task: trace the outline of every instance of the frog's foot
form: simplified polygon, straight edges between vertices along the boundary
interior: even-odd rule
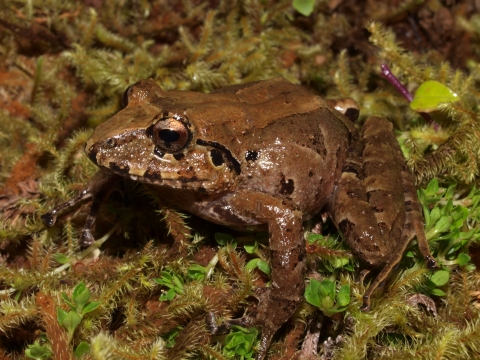
[[[92,234],[95,221],[100,205],[113,189],[112,184],[118,176],[113,174],[107,173],[103,171],[98,171],[83,190],[76,196],[68,201],[57,206],[45,214],[41,215],[42,220],[46,226],[53,226],[56,222],[58,214],[66,210],[72,209],[73,207],[82,202],[89,199],[93,199],[89,214],[82,230],[79,242],[80,248],[86,248],[91,245],[92,245],[95,240]]]
[[[210,331],[211,335],[225,334],[230,330],[232,326],[236,326],[249,327],[255,326],[255,318],[251,316],[247,316],[237,319],[233,319],[217,325],[215,315],[213,312],[209,312],[207,315],[205,320]]]
[[[269,244],[271,273],[271,285],[265,293],[259,300],[254,320],[248,318],[241,321],[262,327],[262,333],[257,356],[257,360],[264,359],[273,336],[282,325],[289,320],[303,299],[303,295],[305,287],[304,276],[306,271],[305,248],[305,242],[303,236],[302,213],[296,209],[295,205],[283,199],[257,192],[244,191],[240,193],[238,191],[229,201],[230,206],[245,216],[254,217],[259,221],[268,223],[270,238]]]
[[[434,259],[432,255],[428,255],[424,257],[427,267],[427,268],[431,270],[436,268],[437,267],[437,263],[435,259]]]
[[[265,359],[272,339],[275,334],[280,328],[291,316],[295,311],[302,300],[302,296],[295,296],[291,298],[287,298],[273,289],[269,288],[264,299],[261,299],[255,314],[250,315],[237,319],[233,319],[225,322],[219,325],[216,324],[214,314],[210,312],[207,316],[206,321],[210,328],[210,332],[214,335],[228,332],[233,325],[245,327],[250,327],[257,326],[262,328],[261,338],[257,350],[256,360],[261,360]]]
[[[230,330],[232,326],[240,326],[248,328],[254,326],[258,326],[262,327],[262,332],[260,341],[259,345],[257,349],[257,353],[256,360],[261,360],[265,359],[272,338],[278,329],[279,328],[270,328],[267,326],[258,323],[258,319],[252,315],[245,316],[241,318],[229,320],[224,322],[219,325],[216,324],[214,314],[209,312],[207,315],[206,321],[212,335],[222,334],[226,333]]]

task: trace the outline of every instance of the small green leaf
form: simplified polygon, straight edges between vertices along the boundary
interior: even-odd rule
[[[437,178],[433,178],[429,183],[427,186],[427,189],[426,187],[425,192],[428,197],[432,197],[436,195],[438,193],[439,189],[438,179]]]
[[[457,186],[457,184],[452,184],[454,185],[449,186],[446,192],[445,193],[444,198],[447,199],[452,199],[454,194],[454,192]]]
[[[440,208],[439,207],[435,207],[435,208],[431,210],[430,215],[430,220],[431,224],[435,224],[440,218],[442,216],[442,212]]]
[[[25,354],[28,358],[35,359],[45,359],[50,357],[54,354],[44,345],[40,345],[37,341],[33,344],[27,346],[29,347],[25,350]]]
[[[78,284],[77,285],[74,289],[72,294],[72,298],[75,300],[76,297],[83,292],[86,288],[86,287],[83,281]]]
[[[83,314],[85,314],[94,311],[100,304],[100,302],[90,302],[83,308],[82,313]]]
[[[293,0],[292,7],[301,14],[305,16],[310,16],[313,11],[315,3],[315,0]]]
[[[167,292],[162,294],[159,298],[160,301],[169,301],[173,300],[176,294],[174,288],[170,288]]]
[[[351,263],[349,263],[343,267],[343,269],[349,271],[354,272],[355,270],[355,269]]]
[[[57,319],[60,324],[62,324],[67,314],[68,313],[64,310],[60,308],[57,308]]]
[[[176,341],[175,340],[178,336],[183,328],[184,327],[178,326],[176,328],[171,331],[165,336],[163,337],[166,341],[166,347],[168,348],[172,348],[175,344]]]
[[[466,238],[455,243],[452,247],[448,252],[447,254],[449,255],[455,252],[465,245],[468,241]]]
[[[446,294],[445,292],[441,290],[436,288],[436,289],[431,290],[430,292],[432,295],[439,296],[445,296]]]
[[[253,354],[253,348],[255,344],[258,334],[258,330],[255,328],[248,329],[240,328],[236,326],[232,326],[232,330],[240,330],[238,331],[233,331],[225,337],[225,345],[223,349],[223,353],[229,358],[251,359]]]
[[[350,285],[346,284],[341,287],[338,293],[338,305],[342,307],[343,307],[349,304],[350,302]]]
[[[74,354],[77,358],[87,354],[90,352],[90,346],[87,342],[83,341],[81,342],[80,342],[76,349],[75,348]]]
[[[250,242],[248,243],[244,243],[244,247],[246,252],[250,254],[254,254],[257,251],[258,247],[258,243],[256,242]]]
[[[444,207],[443,206],[442,213],[445,214],[450,214],[453,209],[453,203],[452,199],[449,199]]]
[[[70,310],[64,318],[61,324],[67,331],[72,333],[81,322],[81,317],[75,312]]]
[[[326,297],[335,298],[335,282],[327,279],[321,282],[319,288],[320,294]]]
[[[439,287],[444,285],[448,282],[449,278],[449,272],[445,270],[437,270],[432,276],[430,280],[437,286]]]
[[[269,266],[268,262],[264,261],[265,260],[261,260],[257,262],[257,266],[259,270],[260,270],[269,276],[270,276],[271,272],[270,266]]]
[[[259,258],[256,258],[251,260],[246,264],[246,268],[249,270],[252,270],[256,268],[257,268],[269,276],[270,276],[271,272],[271,270],[269,264],[265,261]]]
[[[332,259],[331,263],[334,269],[335,268],[342,268],[349,263],[349,258],[343,257],[345,258],[339,257]]]
[[[73,303],[65,292],[61,292],[61,295],[64,301],[72,310],[76,310],[77,306],[74,302]]]
[[[450,216],[442,216],[439,220],[435,225],[435,228],[436,232],[444,232],[448,231],[452,222],[452,217]]]
[[[61,264],[65,264],[69,262],[70,261],[68,257],[61,253],[57,253],[53,254],[53,259],[57,262]]]
[[[174,275],[173,278],[173,283],[175,287],[175,289],[177,293],[183,293],[184,287],[183,279],[182,279],[178,276]]]
[[[312,233],[311,233],[307,235],[307,242],[310,244],[317,242],[319,242],[323,240],[324,238],[324,236],[320,234]]]
[[[309,284],[306,288],[304,294],[304,296],[308,303],[315,306],[320,307],[320,300],[319,289],[320,283],[319,281],[315,279],[311,279]]]
[[[443,216],[435,223],[434,227],[430,229],[426,232],[426,236],[428,240],[432,239],[438,234],[448,231],[452,222],[452,217],[450,216],[445,216],[447,215]]]
[[[76,294],[75,293],[73,298],[78,307],[81,309],[86,305],[89,300],[91,296],[91,292],[90,291],[88,288],[84,288],[82,292]]]
[[[196,264],[194,264],[187,269],[187,275],[192,279],[200,281],[204,279],[206,275],[207,271],[208,270],[204,267],[200,265]]]
[[[260,258],[256,258],[251,260],[246,264],[246,269],[250,270],[254,270],[257,266],[258,262],[262,260]]]
[[[232,324],[231,329],[236,330],[242,332],[246,334],[248,334],[255,328],[250,329],[243,327],[239,325],[233,325]]]
[[[415,111],[428,113],[439,109],[439,105],[442,103],[451,102],[458,100],[458,95],[446,86],[441,83],[437,81],[430,80],[425,82],[420,85],[415,94],[414,98],[410,104],[410,108]]]
[[[466,265],[469,262],[471,258],[468,254],[462,253],[461,252],[458,256],[457,261],[458,265],[462,266]]]
[[[334,303],[333,299],[329,296],[326,296],[322,298],[321,303],[321,309],[329,310],[329,309],[333,308],[334,304]]]
[[[229,335],[228,335],[226,339],[226,343],[225,347],[228,349],[232,349],[235,348],[239,345],[245,343],[244,334],[240,333],[234,333]]]

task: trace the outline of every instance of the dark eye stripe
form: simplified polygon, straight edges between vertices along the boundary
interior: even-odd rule
[[[210,146],[218,150],[222,153],[224,157],[227,161],[227,166],[232,170],[238,175],[241,173],[241,166],[239,162],[226,147],[218,143],[211,141],[207,141],[199,139],[195,142],[199,145],[206,146]]]

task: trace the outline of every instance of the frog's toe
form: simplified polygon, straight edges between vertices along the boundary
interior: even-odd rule
[[[431,256],[426,256],[425,259],[426,264],[428,269],[435,269],[437,267],[437,263],[435,259]]]
[[[256,360],[262,360],[266,357],[268,349],[270,345],[272,339],[278,329],[279,328],[271,328],[267,326],[263,326],[262,328],[262,332],[260,342],[257,349],[257,353]]]
[[[242,318],[225,321],[217,325],[215,314],[212,312],[208,312],[206,318],[206,322],[210,332],[212,335],[223,334],[227,332],[231,329],[231,326],[237,326],[248,327],[255,326],[254,323],[255,319],[253,317],[249,316],[242,317]]]
[[[370,296],[368,295],[364,295],[363,298],[363,303],[360,309],[360,311],[365,312],[369,312],[371,308],[370,300]]]
[[[81,249],[85,249],[92,245],[95,241],[95,239],[92,234],[91,229],[83,229],[80,236],[79,245]]]
[[[50,211],[42,215],[41,214],[41,219],[46,226],[50,227],[54,225],[55,225],[57,217],[57,211],[54,209]]]

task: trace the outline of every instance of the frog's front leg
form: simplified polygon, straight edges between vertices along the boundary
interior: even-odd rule
[[[302,213],[296,209],[294,205],[284,200],[276,198],[266,194],[246,191],[238,191],[229,201],[232,210],[242,215],[268,224],[270,240],[269,245],[270,252],[271,276],[272,282],[265,295],[261,297],[255,315],[231,321],[235,324],[242,324],[262,327],[262,334],[256,360],[264,359],[273,336],[277,331],[293,314],[302,300],[305,286],[304,277],[306,269],[305,252],[305,245],[303,236]]]
[[[85,200],[92,198],[92,203],[79,240],[79,246],[83,248],[89,246],[94,242],[94,238],[92,232],[98,211],[101,203],[110,193],[112,189],[111,183],[116,180],[119,176],[100,170],[93,177],[82,191],[75,197],[66,202],[59,205],[41,216],[41,217],[46,226],[53,226],[56,222],[57,217],[59,213],[72,208],[79,203]]]

